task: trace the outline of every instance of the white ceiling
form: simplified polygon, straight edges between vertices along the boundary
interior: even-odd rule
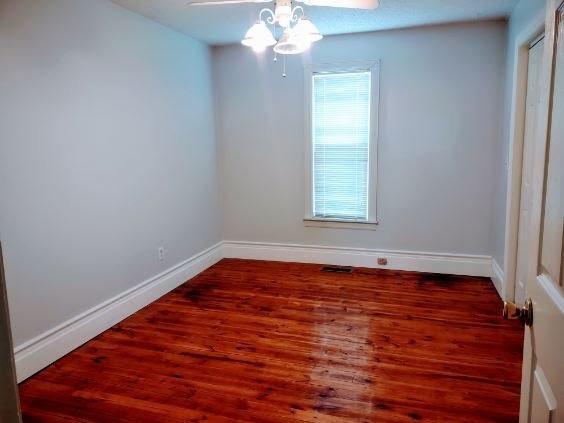
[[[508,16],[517,0],[381,0],[381,6],[375,10],[362,10],[322,7],[306,7],[306,12],[324,35],[361,32],[445,23],[503,18]],[[204,6],[188,6],[189,0],[111,0],[122,6],[212,45],[219,45],[239,42],[247,30],[257,19],[259,10],[269,4],[251,4]]]

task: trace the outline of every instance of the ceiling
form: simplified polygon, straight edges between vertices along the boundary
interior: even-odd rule
[[[517,0],[381,0],[381,6],[375,10],[360,10],[325,7],[306,7],[306,13],[313,21],[324,35],[361,32],[455,22],[504,18],[508,16]],[[188,6],[189,0],[111,0],[115,3],[214,46],[238,42],[242,39],[246,31],[257,19],[259,10],[269,4],[254,4],[199,6]]]

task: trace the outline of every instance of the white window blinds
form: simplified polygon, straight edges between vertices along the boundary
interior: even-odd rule
[[[357,72],[329,73],[314,74],[312,78],[312,123],[313,181],[313,216],[319,218],[361,220],[368,220],[368,193],[369,167],[371,76],[370,70]]]

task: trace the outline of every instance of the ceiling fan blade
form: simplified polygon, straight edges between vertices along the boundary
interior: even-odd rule
[[[206,0],[195,0],[197,1],[192,1],[187,4],[193,6],[207,6],[220,5],[233,4],[256,3],[268,3],[273,0]]]
[[[297,0],[309,6],[314,6],[337,7],[343,8],[366,9],[376,9],[379,5],[379,0]]]

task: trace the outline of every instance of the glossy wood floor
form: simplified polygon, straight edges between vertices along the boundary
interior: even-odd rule
[[[439,422],[444,423],[468,422],[517,423],[523,332],[518,323],[501,320],[501,303],[489,279],[358,269],[351,274],[324,273],[317,265],[235,260],[225,260],[91,341],[20,385],[22,407],[26,422]]]

